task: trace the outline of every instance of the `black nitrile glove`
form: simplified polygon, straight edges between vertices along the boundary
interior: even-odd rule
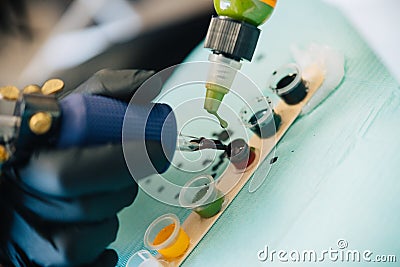
[[[117,261],[116,252],[105,248],[115,240],[118,228],[117,212],[132,203],[138,191],[137,185],[127,169],[122,150],[122,144],[108,144],[102,146],[35,151],[26,165],[20,167],[4,165],[0,182],[0,263],[7,266],[114,266]],[[72,92],[95,94],[126,100],[130,99],[137,89],[154,72],[133,70],[102,70]],[[140,101],[149,101],[159,93],[155,91],[147,94]]]

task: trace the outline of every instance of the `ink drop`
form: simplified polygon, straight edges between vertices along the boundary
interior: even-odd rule
[[[228,127],[228,122],[224,120],[219,116],[217,112],[210,112],[210,114],[214,115],[218,120],[222,129],[223,127],[224,129]]]

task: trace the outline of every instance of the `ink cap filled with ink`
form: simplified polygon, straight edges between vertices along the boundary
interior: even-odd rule
[[[183,255],[186,251],[190,244],[190,240],[188,235],[182,228],[178,217],[175,214],[169,213],[161,216],[154,220],[148,227],[145,233],[144,238],[144,243],[147,248],[151,250],[155,250],[159,253],[166,259],[171,259],[176,258]]]
[[[226,152],[227,156],[232,164],[234,165],[236,169],[240,171],[244,171],[254,162],[256,155],[253,147],[250,147],[244,139],[234,139],[227,147],[227,151]]]
[[[222,192],[216,188],[215,182],[212,176],[203,174],[193,178],[186,183],[182,188],[180,192],[179,201],[181,206],[192,210],[196,213],[203,218],[209,218],[214,216],[219,213],[222,208],[224,201],[224,196]]]
[[[272,103],[268,97],[260,96],[262,97],[257,97],[247,102],[245,106],[240,110],[239,115],[241,122],[245,127],[249,129],[259,137],[262,138],[267,138],[275,135],[281,123],[281,116],[278,114],[276,114],[271,104]]]
[[[302,79],[302,75],[301,68],[295,63],[290,63],[280,67],[280,68],[273,72],[269,80],[268,84],[269,88],[277,94],[283,101],[289,105],[295,105],[302,101],[306,97],[308,89],[308,83]]]

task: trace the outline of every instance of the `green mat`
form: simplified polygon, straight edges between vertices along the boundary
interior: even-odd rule
[[[375,55],[339,11],[316,0],[279,0],[274,16],[262,27],[262,34],[252,63],[245,62],[242,70],[268,95],[277,100],[266,88],[267,81],[273,70],[285,63],[291,62],[290,47],[293,43],[305,47],[312,43],[328,45],[344,53],[346,61],[345,78],[335,92],[315,111],[298,119],[278,144],[276,155],[278,159],[261,188],[253,194],[248,193],[246,186],[185,262],[184,266],[272,266],[294,263],[289,259],[288,263],[281,263],[276,257],[272,263],[270,258],[264,263],[257,258],[257,253],[266,246],[271,250],[314,250],[318,252],[331,248],[338,249],[338,240],[346,240],[349,249],[372,252],[371,258],[377,255],[394,255],[400,251],[398,239],[400,220],[399,210],[400,180],[400,141],[400,88]],[[120,212],[120,229],[117,240],[111,246],[118,251],[120,259],[117,266],[125,266],[127,259],[136,251],[143,248],[143,235],[149,223],[159,215],[169,212],[176,213],[183,221],[189,213],[185,210],[165,205],[141,192],[133,205]],[[189,62],[207,60],[209,52],[200,44],[185,61]],[[334,264],[332,260],[327,259],[317,263],[295,263],[307,266],[321,266]],[[381,263],[368,262],[368,266],[387,266]],[[348,266],[348,261],[339,261],[337,266]],[[357,265],[366,266],[362,261]]]

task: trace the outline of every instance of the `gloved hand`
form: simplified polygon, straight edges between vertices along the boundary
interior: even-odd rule
[[[6,266],[87,266],[114,266],[118,260],[115,251],[105,249],[116,237],[118,226],[117,212],[132,203],[137,193],[138,188],[127,169],[124,159],[121,144],[109,144],[84,148],[71,148],[59,150],[41,150],[34,153],[27,164],[23,166],[4,166],[0,183],[0,262]],[[143,82],[153,74],[153,72],[136,70],[101,70],[76,89],[69,92],[96,94],[125,100],[129,100]],[[155,91],[147,95],[147,102],[159,92]]]

